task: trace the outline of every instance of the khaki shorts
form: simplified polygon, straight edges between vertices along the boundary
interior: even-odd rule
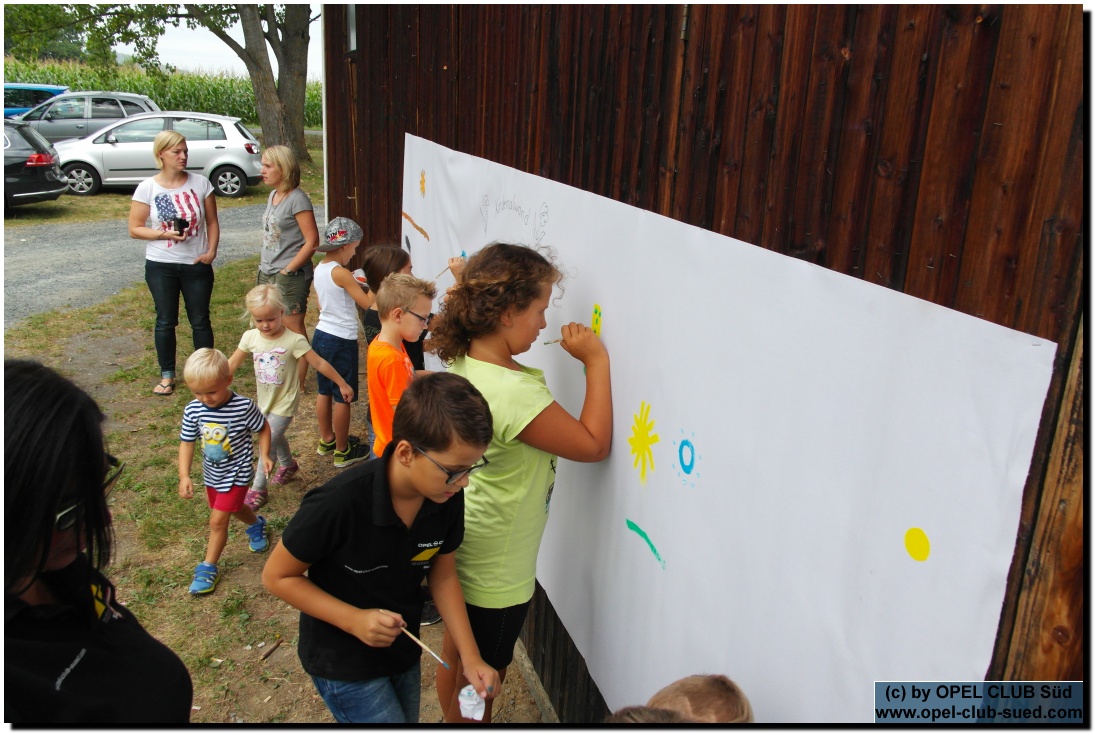
[[[292,275],[284,275],[279,272],[272,275],[266,275],[259,270],[256,285],[271,283],[279,287],[282,292],[286,305],[286,315],[306,314],[307,304],[312,281],[312,275],[299,270]]]

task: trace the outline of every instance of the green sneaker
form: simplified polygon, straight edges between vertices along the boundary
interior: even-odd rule
[[[371,453],[369,448],[359,443],[349,442],[346,450],[342,452],[335,450],[334,455],[334,467],[339,468],[344,468],[361,461],[369,459]]]
[[[317,448],[317,454],[323,456],[329,455],[336,451],[336,441],[334,440],[327,442],[320,439]],[[360,438],[356,436],[348,436],[348,442],[351,444],[360,443]]]

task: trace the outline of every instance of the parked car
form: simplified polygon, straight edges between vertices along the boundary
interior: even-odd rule
[[[186,137],[189,152],[187,170],[205,175],[212,183],[218,196],[243,197],[248,186],[257,184],[261,179],[261,146],[239,118],[194,112],[169,111],[137,115],[115,123],[90,136],[56,143],[62,168],[69,178],[70,193],[81,195],[94,195],[104,186],[134,185],[158,173],[152,153],[152,142],[161,130],[172,129]]]
[[[29,123],[50,142],[89,135],[120,119],[147,112],[160,111],[158,105],[147,96],[133,93],[85,91],[59,94],[17,118]]]
[[[4,119],[5,182],[4,191],[5,211],[16,205],[56,200],[68,189],[68,179],[59,166],[57,153],[53,146],[27,125],[21,122]]]
[[[58,85],[38,84],[4,83],[5,101],[4,117],[9,118],[25,113],[39,104],[55,96],[68,91],[69,87]]]

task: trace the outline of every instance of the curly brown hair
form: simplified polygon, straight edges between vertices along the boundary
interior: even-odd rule
[[[562,272],[545,254],[532,247],[496,242],[487,246],[469,258],[461,277],[445,299],[440,312],[432,321],[424,349],[434,353],[447,364],[466,354],[472,339],[490,334],[496,329],[503,314],[511,306],[520,312],[541,296],[543,284],[556,285],[562,280]]]

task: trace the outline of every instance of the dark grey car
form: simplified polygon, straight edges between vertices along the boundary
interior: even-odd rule
[[[4,192],[5,210],[17,205],[56,200],[68,189],[68,179],[59,167],[57,153],[53,146],[26,125],[17,121],[4,119],[4,153],[5,175]]]
[[[155,112],[160,110],[157,104],[145,95],[121,92],[84,91],[65,93],[52,98],[16,118],[27,123],[50,142],[87,136],[120,119],[147,112]]]

